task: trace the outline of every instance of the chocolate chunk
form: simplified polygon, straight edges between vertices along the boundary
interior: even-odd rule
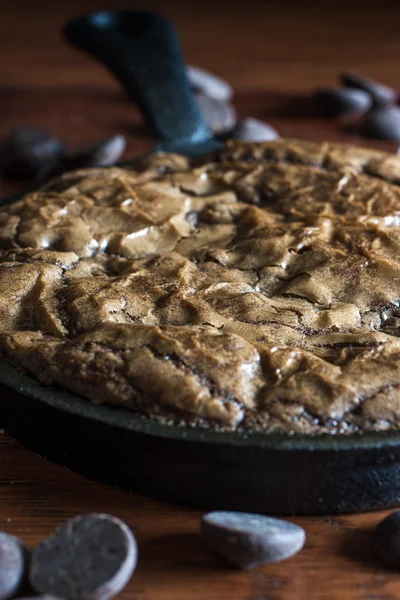
[[[24,582],[29,559],[29,552],[19,540],[13,536],[5,533],[0,533],[0,600],[5,600],[14,596],[22,586]]]
[[[382,520],[378,525],[373,536],[372,542],[373,552],[384,564],[393,569],[400,570],[400,510],[397,510]]]
[[[362,90],[370,94],[376,107],[396,102],[398,95],[397,91],[375,80],[350,72],[342,74],[340,78],[342,84],[346,87]]]
[[[305,532],[301,527],[285,521],[261,515],[238,512],[215,511],[202,516],[201,530],[203,536],[209,547],[237,567],[248,570],[263,564],[276,562],[292,556],[303,547],[305,540]]]
[[[64,160],[61,166],[62,171],[68,170],[93,167],[103,167],[110,166],[116,163],[126,149],[126,140],[124,136],[120,135],[116,135],[79,149],[74,152],[67,155]]]
[[[106,600],[118,594],[128,582],[135,569],[137,562],[137,547],[135,539],[129,528],[119,519],[103,514],[90,514],[76,517],[67,522],[56,530],[51,537],[39,544],[33,553],[30,574],[30,583],[37,592],[65,598],[69,600]]]
[[[195,91],[203,93],[217,100],[224,102],[229,101],[233,96],[233,90],[229,83],[228,83],[219,77],[203,69],[192,66],[187,66],[186,72],[191,85]]]
[[[4,142],[1,149],[0,158],[0,168],[3,174],[10,178],[19,179],[32,179],[41,178],[44,173],[51,171],[60,159],[64,152],[64,144],[45,131],[37,129],[30,129],[15,129]]]
[[[217,135],[225,134],[233,129],[236,123],[236,112],[233,106],[227,102],[218,100],[200,92],[195,94],[199,108],[204,120],[210,129]]]
[[[400,107],[394,106],[386,106],[381,108],[375,109],[368,113],[360,124],[360,132],[364,136],[383,140],[400,141]]]
[[[277,131],[270,125],[254,118],[246,118],[236,126],[232,136],[235,139],[246,141],[257,142],[269,141],[274,140],[280,137]]]
[[[349,117],[358,114],[366,113],[372,106],[372,96],[363,90],[341,87],[337,88],[325,88],[317,90],[314,94],[314,99],[318,110],[323,116],[332,117]]]

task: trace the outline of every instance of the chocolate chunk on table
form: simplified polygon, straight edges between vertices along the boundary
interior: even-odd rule
[[[289,522],[257,514],[223,511],[216,511],[204,515],[201,522],[202,535],[209,547],[236,567],[248,570],[263,564],[272,563],[285,559],[295,554],[303,547],[305,540],[305,533],[302,528]]]
[[[0,532],[0,600],[6,600],[15,596],[22,586],[26,578],[26,573],[29,560],[29,552],[17,538],[8,534]]]
[[[137,547],[135,539],[129,528],[119,519],[103,514],[89,514],[73,518],[57,529],[49,538],[38,545],[33,553],[30,574],[30,583],[37,592],[61,597],[67,600],[107,600],[119,593],[128,582],[134,572],[137,562]]]

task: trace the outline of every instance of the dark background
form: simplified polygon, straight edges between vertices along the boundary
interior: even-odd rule
[[[187,60],[215,71],[228,79],[237,88],[292,90],[294,88],[306,90],[309,86],[331,84],[339,70],[351,67],[400,86],[400,2],[383,2],[325,1],[264,1],[206,0],[198,1],[160,0],[124,1],[66,0],[41,1],[15,0],[1,3],[0,14],[0,85],[57,85],[111,83],[110,79],[88,59],[67,48],[59,36],[60,27],[67,18],[86,11],[108,8],[141,8],[162,10],[173,19],[180,34]]]

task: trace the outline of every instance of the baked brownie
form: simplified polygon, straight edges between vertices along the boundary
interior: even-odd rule
[[[396,429],[400,424],[400,157],[376,151],[329,143],[282,140],[260,144],[229,142],[220,152],[201,161],[170,154],[157,154],[130,168],[93,169],[69,173],[0,211],[0,348],[8,359],[46,384],[58,384],[95,402],[122,406],[165,421],[220,429],[313,434]]]

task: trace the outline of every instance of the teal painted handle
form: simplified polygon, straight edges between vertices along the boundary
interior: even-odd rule
[[[64,26],[64,35],[73,45],[95,57],[105,65],[119,80],[132,100],[138,104],[147,122],[160,142],[180,145],[201,144],[212,140],[212,134],[206,126],[199,112],[187,79],[179,42],[172,26],[164,16],[149,12],[123,11],[101,11],[71,20]]]

